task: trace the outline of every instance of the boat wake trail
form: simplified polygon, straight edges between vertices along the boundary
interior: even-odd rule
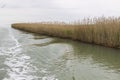
[[[9,47],[1,47],[0,50],[0,55],[6,55],[7,57],[4,63],[4,64],[8,66],[7,70],[6,68],[7,76],[2,80],[37,80],[38,77],[37,76],[33,76],[32,73],[35,73],[37,70],[37,68],[31,64],[31,57],[27,55],[22,53],[22,46],[17,40],[12,33],[11,29],[10,31],[9,29],[9,36],[11,41],[12,39],[12,43],[8,43],[10,44],[14,44],[14,46],[7,48]]]

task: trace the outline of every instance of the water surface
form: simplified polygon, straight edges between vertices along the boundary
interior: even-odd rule
[[[0,80],[119,80],[120,78],[120,50],[118,49],[107,48],[105,47],[94,45],[87,44],[73,41],[64,39],[60,39],[41,35],[37,34],[29,33],[17,30],[12,29],[7,27],[8,28],[1,28],[0,31]]]

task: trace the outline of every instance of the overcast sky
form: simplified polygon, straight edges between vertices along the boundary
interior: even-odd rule
[[[6,8],[48,8],[46,9],[51,8],[73,8],[86,9],[88,10],[93,9],[91,10],[95,9],[99,9],[103,10],[101,9],[108,10],[119,10],[120,8],[120,0],[0,0],[1,1],[0,3],[1,5],[5,5]]]
[[[0,17],[4,17],[2,18],[8,20],[8,18],[9,17],[13,16],[12,15],[16,16],[20,16],[20,18],[24,15],[23,19],[24,18],[27,16],[31,17],[31,16],[35,17],[36,16],[43,20],[44,19],[52,20],[56,19],[54,20],[77,20],[81,18],[81,17],[102,16],[102,15],[107,16],[119,16],[120,14],[120,0],[0,0]],[[16,18],[9,18],[10,19],[20,19],[15,17]],[[6,18],[4,18],[5,15]]]
[[[103,12],[103,14],[108,12],[109,14],[109,12],[112,13],[110,12],[115,13],[119,13],[120,11],[120,0],[0,0],[0,4],[3,9],[3,7],[6,8],[13,8],[11,9],[18,8],[32,8],[47,9],[78,9],[82,12],[101,12],[99,11]]]

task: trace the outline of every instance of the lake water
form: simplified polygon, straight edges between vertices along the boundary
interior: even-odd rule
[[[94,45],[77,42],[70,40],[64,39],[60,39],[46,36],[37,34],[29,33],[17,30],[10,28],[10,24],[14,22],[21,22],[28,21],[32,19],[31,21],[39,21],[38,15],[36,18],[35,15],[37,14],[25,16],[25,14],[20,16],[16,14],[11,12],[11,14],[6,14],[9,12],[3,10],[3,11],[0,16],[1,16],[0,39],[0,80],[119,80],[120,78],[120,50],[118,49],[107,48],[105,47]],[[21,13],[17,12],[19,13],[17,14],[23,14]],[[45,14],[44,17],[46,17]]]

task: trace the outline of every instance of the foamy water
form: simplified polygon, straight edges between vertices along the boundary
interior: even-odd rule
[[[5,44],[13,44],[14,45],[0,47],[0,55],[2,56],[6,56],[6,60],[5,58],[4,64],[8,67],[6,69],[2,68],[4,69],[0,69],[1,70],[5,70],[6,72],[6,77],[3,77],[5,78],[1,80],[59,80],[55,78],[55,75],[45,75],[41,77],[42,76],[38,76],[34,75],[33,74],[38,72],[39,70],[36,66],[32,64],[32,58],[29,56],[23,53],[22,45],[23,47],[23,45],[18,42],[17,37],[16,39],[12,31],[10,30],[12,29],[8,29],[8,36],[7,34],[8,41],[9,39],[10,41],[12,43],[7,42],[3,43],[5,42],[1,43],[4,45]],[[47,69],[43,68],[42,67],[40,72],[43,74],[49,74],[49,70],[48,72]],[[46,43],[46,40],[45,41]]]
[[[0,80],[102,80],[119,80],[120,78],[120,54],[120,50],[112,49],[99,46],[86,44],[78,42],[62,39],[53,38],[36,34],[23,32],[9,28],[1,28],[0,33]]]
[[[4,48],[0,48],[0,54],[2,55],[6,55],[7,57],[4,63],[6,65],[10,68],[7,69],[7,73],[8,77],[3,79],[4,80],[32,80],[36,78],[37,78],[37,77],[30,74],[32,72],[34,72],[38,69],[30,63],[31,61],[31,57],[27,55],[22,53],[22,49],[21,46],[22,46],[17,40],[12,33],[10,29],[9,31],[9,37],[13,43],[14,45],[15,43],[15,45],[9,48],[5,48],[4,46]]]

